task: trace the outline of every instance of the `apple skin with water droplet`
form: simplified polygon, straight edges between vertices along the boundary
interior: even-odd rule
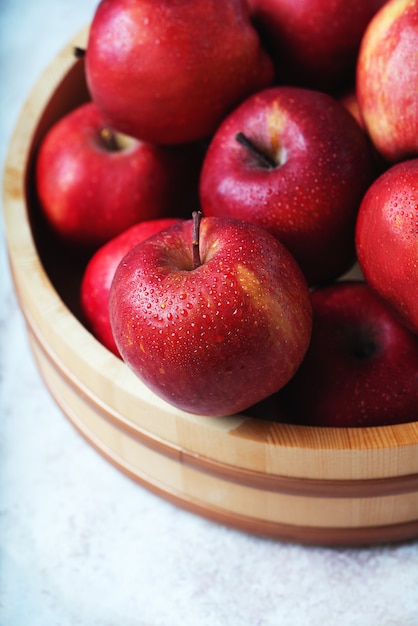
[[[358,260],[364,276],[369,285],[375,290],[401,322],[412,331],[418,334],[418,157],[393,165],[380,176],[370,187],[362,200],[357,220],[355,240]]]
[[[86,54],[86,78],[93,99],[114,127],[127,134],[157,144],[181,144],[209,137],[226,114],[248,95],[272,83],[274,72],[271,60],[261,45],[259,35],[250,20],[245,0],[194,0],[190,2],[143,0],[137,3],[130,0],[107,0],[98,5],[92,21]]]
[[[132,226],[100,247],[89,260],[83,273],[80,289],[80,303],[85,323],[97,339],[118,357],[119,353],[114,340],[109,317],[109,297],[111,286],[116,269],[122,259],[132,248],[157,232],[178,222],[180,218],[172,218],[168,217],[140,222]]]
[[[355,221],[363,194],[376,176],[376,163],[364,132],[343,105],[327,94],[296,87],[277,86],[264,90],[249,97],[223,121],[211,141],[204,160],[200,179],[199,192],[202,210],[206,216],[221,216],[247,220],[262,226],[284,243],[300,265],[310,285],[322,284],[338,277],[348,270],[355,261],[354,238]],[[273,161],[268,166],[236,139],[242,133]]]
[[[356,90],[361,116],[368,134],[376,149],[388,163],[394,163],[418,156],[418,28],[418,0],[388,0],[373,17],[367,27],[362,39],[357,58],[356,81]]]
[[[335,93],[353,80],[358,49],[366,26],[378,9],[384,4],[385,0],[334,0],[330,2],[326,0],[262,0],[247,0],[253,20],[268,48],[275,66],[278,84],[295,84],[331,93]]]
[[[188,412],[211,416],[220,416],[240,412],[276,391],[291,378],[300,364],[309,344],[312,318],[309,290],[301,270],[286,248],[264,229],[240,220],[203,217],[200,222],[199,245],[200,265],[195,266],[193,259],[194,220],[185,220],[153,236],[126,255],[118,267],[112,285],[110,297],[110,316],[114,338],[124,361],[155,393],[170,403]]]
[[[72,251],[91,254],[111,239],[138,222],[166,217],[182,207],[191,205],[193,192],[197,187],[194,163],[197,159],[197,149],[191,145],[166,148],[128,137],[112,129],[94,102],[88,102],[79,106],[58,120],[49,130],[42,141],[36,161],[36,185],[42,212],[56,238]]]
[[[276,401],[284,407],[290,419],[297,423],[313,426],[342,427],[374,427],[416,421],[418,417],[418,337],[403,326],[366,283],[358,281],[342,281],[312,292],[313,325],[311,342],[304,361],[288,385],[277,394]]]

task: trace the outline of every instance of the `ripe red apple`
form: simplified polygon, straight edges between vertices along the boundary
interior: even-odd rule
[[[383,5],[384,0],[334,0],[330,2],[325,0],[252,0],[247,0],[249,5],[252,17],[275,64],[278,82],[329,91],[333,91],[346,85],[354,75],[357,55],[362,36],[368,23],[377,10]]]
[[[124,361],[154,392],[170,403],[188,412],[216,416],[239,412],[263,399],[284,385],[297,369],[308,347],[311,329],[311,308],[308,288],[300,269],[288,251],[265,230],[244,221],[203,217],[200,224],[195,212],[194,219],[181,222],[159,233],[137,246],[125,256],[116,271],[110,293],[110,316],[114,338]]]
[[[49,130],[40,147],[36,165],[36,183],[42,210],[54,233],[75,248],[96,249],[137,222],[164,217],[188,200],[194,177],[197,196],[197,185],[196,174],[189,175],[188,158],[189,147],[165,148],[145,143],[109,130],[101,114],[94,103],[89,102],[77,108],[62,118]]]
[[[378,426],[418,420],[418,337],[409,331],[395,319],[385,305],[366,283],[346,281],[320,289],[312,293],[313,323],[311,343],[303,363],[289,384],[278,394],[296,422],[309,425],[343,427]]]
[[[93,334],[102,344],[116,355],[120,356],[114,340],[109,315],[109,297],[111,285],[117,267],[122,259],[132,248],[162,229],[167,228],[180,220],[168,217],[137,223],[99,248],[88,262],[83,274],[80,290],[80,300],[82,313],[87,326]]]
[[[338,98],[341,104],[351,113],[365,133],[366,133],[372,154],[375,161],[375,167],[376,177],[381,173],[387,169],[390,165],[377,150],[369,137],[362,117],[355,87],[351,87],[342,93]]]
[[[384,300],[401,322],[418,334],[418,158],[396,164],[382,174],[371,186],[365,195],[360,207],[356,229],[356,245],[359,264],[368,283]]]
[[[219,127],[210,144],[203,163],[200,181],[200,197],[203,213],[207,216],[226,216],[247,220],[261,225],[283,242],[299,263],[309,283],[314,284],[329,280],[347,271],[354,261],[354,230],[357,213],[362,196],[373,179],[375,166],[367,137],[349,112],[331,96],[316,91],[292,87],[273,87],[251,96],[229,115]]]
[[[377,149],[387,161],[394,163],[418,155],[418,0],[390,0],[380,10],[370,22],[363,38],[358,57],[356,87],[361,114],[370,137]]]
[[[246,96],[272,83],[273,69],[271,61],[260,45],[258,34],[250,21],[245,0],[197,0],[186,2],[182,0],[163,0],[157,3],[153,0],[106,0],[99,3],[92,21],[86,56],[86,76],[92,98],[106,115],[112,125],[122,132],[154,143],[167,144],[190,142],[210,136],[225,115]]]

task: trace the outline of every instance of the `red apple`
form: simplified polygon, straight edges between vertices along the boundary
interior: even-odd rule
[[[190,142],[210,136],[225,115],[246,96],[272,83],[273,69],[271,61],[260,45],[259,37],[249,18],[245,0],[197,0],[186,2],[182,0],[138,0],[106,0],[99,3],[92,21],[86,56],[86,71],[88,86],[94,100],[114,127],[125,133],[154,143],[167,144]]]
[[[83,274],[80,291],[81,308],[86,324],[93,334],[102,344],[116,355],[120,356],[114,340],[109,315],[109,297],[111,285],[117,267],[122,259],[132,248],[162,229],[167,228],[180,220],[176,218],[161,218],[155,220],[151,220],[138,223],[128,229],[99,248],[91,258],[88,263]]]
[[[371,186],[365,195],[360,207],[356,229],[356,242],[358,261],[367,282],[384,300],[401,322],[418,334],[418,158],[404,161],[394,165],[380,176]]]
[[[371,151],[375,161],[375,167],[376,177],[381,173],[387,169],[390,165],[377,150],[368,135],[364,122],[362,118],[357,96],[356,89],[353,86],[342,93],[338,98],[340,103],[351,113],[367,136]]]
[[[300,269],[288,251],[264,229],[242,221],[223,218],[202,218],[199,231],[199,221],[194,213],[194,219],[181,222],[155,235],[136,247],[126,255],[118,267],[112,284],[110,298],[110,315],[114,338],[124,360],[143,382],[166,401],[188,412],[216,416],[240,412],[277,390],[289,380],[299,366],[308,346],[311,329],[311,308],[308,288]]]
[[[369,24],[362,41],[358,57],[357,72],[357,93],[361,114],[370,137],[377,149],[387,161],[394,163],[418,155],[418,0],[389,0],[374,17]]]
[[[252,17],[274,62],[279,83],[283,83],[330,91],[345,86],[354,75],[357,55],[362,36],[368,23],[377,10],[383,5],[384,0],[335,0],[331,2],[324,0],[247,0],[250,8]]]
[[[313,320],[312,339],[306,356],[296,375],[279,395],[296,422],[315,426],[347,427],[380,426],[418,420],[418,337],[409,331],[396,320],[384,304],[364,282],[348,282],[337,283],[312,293]]]
[[[354,230],[357,213],[362,196],[374,177],[374,162],[367,137],[349,112],[331,96],[315,91],[292,87],[276,87],[264,90],[250,97],[227,117],[214,135],[204,159],[200,182],[200,196],[202,211],[207,216],[226,216],[247,220],[261,225],[283,242],[299,263],[309,283],[314,284],[329,280],[347,271],[354,261]],[[251,145],[242,144],[244,138]]]
[[[49,130],[40,147],[36,165],[36,183],[42,210],[54,233],[75,248],[96,249],[137,222],[164,217],[189,199],[190,192],[186,185],[186,181],[191,189],[194,173],[190,178],[187,157],[189,147],[164,148],[139,141],[109,130],[101,114],[94,103],[89,102],[77,108],[62,118]]]

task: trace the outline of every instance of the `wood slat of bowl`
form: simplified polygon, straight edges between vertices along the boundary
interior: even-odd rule
[[[354,429],[310,428],[251,419],[243,415],[214,419],[182,412],[164,402],[143,385],[125,365],[96,341],[80,321],[78,291],[82,268],[62,256],[43,227],[33,182],[33,165],[39,143],[48,128],[61,116],[88,98],[83,61],[73,55],[74,46],[85,48],[88,34],[87,27],[65,47],[38,81],[21,114],[10,145],[4,176],[4,212],[11,269],[21,308],[26,318],[35,356],[46,383],[64,412],[91,443],[122,470],[158,493],[204,515],[243,529],[273,536],[322,543],[352,543],[402,539],[418,535],[418,422],[389,427]]]
[[[105,417],[100,409],[94,406],[67,381],[51,363],[32,336],[32,347],[41,373],[58,404],[80,432],[102,455],[131,477],[160,495],[186,508],[219,522],[258,534],[309,543],[317,541],[330,545],[348,545],[414,537],[418,529],[418,501],[416,490],[404,490],[388,495],[373,495],[369,492],[368,497],[346,494],[342,487],[326,494],[316,493],[314,489],[309,493],[290,493],[287,489],[270,491],[251,484],[239,483],[192,466],[144,444],[137,438]]]

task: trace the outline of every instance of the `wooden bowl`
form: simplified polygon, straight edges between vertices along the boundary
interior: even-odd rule
[[[15,288],[27,323],[31,346],[45,383],[65,414],[92,445],[110,461],[142,485],[177,504],[206,517],[242,530],[275,538],[322,545],[355,545],[408,539],[418,536],[418,422],[390,427],[355,429],[316,428],[288,425],[241,416],[210,418],[184,413],[161,400],[142,384],[123,362],[104,348],[81,323],[78,307],[78,291],[83,268],[63,256],[43,227],[33,183],[33,166],[39,144],[46,131],[56,120],[89,97],[85,84],[83,59],[74,56],[74,46],[85,47],[88,33],[86,28],[67,45],[41,77],[23,109],[10,145],[4,176],[4,202],[6,233]]]

